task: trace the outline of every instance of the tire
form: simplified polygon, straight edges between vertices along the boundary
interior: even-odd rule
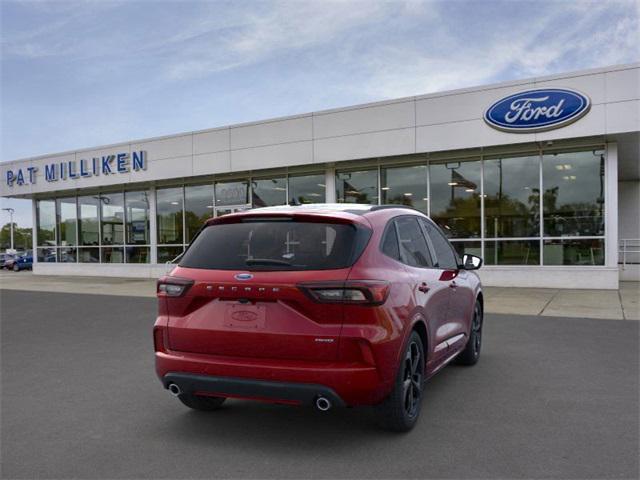
[[[411,334],[403,355],[403,359],[398,372],[394,388],[389,396],[377,408],[378,419],[383,428],[398,432],[406,432],[412,429],[416,423],[420,413],[424,386],[424,372],[426,363],[424,349],[420,336],[415,331]]]
[[[219,409],[226,399],[227,398],[222,397],[200,396],[181,393],[178,398],[183,404],[192,409],[202,411],[211,411]]]
[[[461,365],[470,366],[475,365],[479,360],[482,343],[483,311],[482,305],[477,299],[474,308],[472,321],[469,339],[463,351],[456,357],[456,363]]]
[[[13,271],[15,272],[19,272],[20,270],[19,266],[16,264],[14,264],[13,267]]]

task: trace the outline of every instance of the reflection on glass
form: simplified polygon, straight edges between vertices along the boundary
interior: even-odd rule
[[[424,164],[406,167],[386,168],[381,170],[381,180],[382,204],[399,204],[411,206],[427,214],[428,209],[427,176],[427,168]]]
[[[604,239],[564,239],[560,240],[544,240],[543,261],[544,265],[604,265]]]
[[[480,194],[480,161],[454,162],[439,164],[431,164],[430,169],[431,217],[443,230],[449,238],[475,238],[480,237],[480,205],[481,201]]]
[[[338,203],[378,204],[378,173],[377,169],[369,170],[345,172],[338,172],[336,175],[336,193]]]
[[[240,181],[238,182],[219,182],[215,184],[215,201],[217,206],[242,205],[249,203],[248,200],[248,181]]]
[[[213,185],[209,184],[205,185],[185,186],[185,215],[186,237],[186,241],[188,244],[203,225],[205,221],[213,217]]]
[[[325,175],[323,174],[315,174],[311,175],[289,176],[288,180],[289,184],[289,200],[295,200],[302,204],[311,203],[324,203],[326,198]]]
[[[96,248],[78,248],[78,261],[82,263],[98,263],[100,260],[99,252],[99,248],[95,247]]]
[[[56,223],[55,202],[52,200],[39,200],[37,203],[37,244],[45,246],[48,245],[55,245],[56,241],[55,227]]]
[[[481,241],[453,241],[451,242],[461,260],[464,254],[469,254],[477,256],[482,258]]]
[[[125,248],[126,252],[126,263],[150,263],[150,247],[129,247],[129,246]]]
[[[121,247],[103,247],[101,250],[102,253],[101,260],[102,263],[124,263],[124,249]]]
[[[104,194],[100,196],[101,212],[102,245],[122,245],[124,242],[124,193],[113,193],[111,194]]]
[[[485,222],[486,230],[486,237],[531,237],[540,235],[540,212],[539,193],[540,189],[539,180],[540,172],[538,155],[525,157],[486,159],[484,165]]]
[[[286,180],[283,176],[278,178],[262,179],[256,179],[252,180],[252,203],[253,207],[262,207],[278,205],[283,205],[287,203],[286,194]]]
[[[515,240],[508,241],[496,240],[489,240],[485,242],[485,255],[484,260],[486,265],[539,265],[540,261],[540,255],[539,240],[534,240],[519,241]]]
[[[570,152],[569,153],[547,154],[543,155],[543,182],[544,236],[591,236],[604,235],[604,154],[600,151]]]
[[[65,263],[75,263],[77,259],[77,249],[68,247],[62,247],[57,249],[58,251],[58,262]]]
[[[142,245],[150,243],[150,236],[149,232],[150,226],[149,200],[147,191],[127,191],[125,195],[126,243]]]
[[[172,261],[183,252],[183,248],[181,247],[158,247],[157,252],[157,259],[158,263],[164,263]]]
[[[51,263],[57,261],[57,253],[55,248],[51,247],[46,247],[44,248],[37,248],[37,261],[43,263]]]
[[[78,197],[78,218],[79,240],[79,245],[99,245],[99,231],[98,216],[99,198],[96,196],[85,196],[81,197]]]
[[[74,197],[56,199],[58,216],[58,227],[59,237],[58,242],[60,246],[74,245],[76,244],[77,214],[76,197]]]
[[[183,191],[181,186],[174,188],[169,188],[159,189],[156,191],[157,201],[157,222],[158,244],[183,244]]]

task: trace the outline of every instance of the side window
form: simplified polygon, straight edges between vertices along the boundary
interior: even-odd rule
[[[449,242],[439,229],[429,222],[422,220],[421,221],[427,232],[436,254],[436,266],[439,268],[452,270],[454,269],[458,269],[458,260]]]
[[[401,217],[396,220],[396,224],[398,228],[398,234],[400,246],[400,251],[404,262],[411,266],[423,268],[433,266],[433,264],[425,238],[416,218],[407,216],[408,217]]]
[[[397,236],[396,229],[393,219],[389,223],[383,238],[381,245],[382,252],[386,255],[396,260],[400,261],[401,259],[399,250],[399,246]]]

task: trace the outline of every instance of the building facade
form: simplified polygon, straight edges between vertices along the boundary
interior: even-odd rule
[[[479,273],[486,285],[582,288],[617,288],[619,279],[638,279],[638,255],[630,252],[623,268],[619,263],[621,242],[640,239],[640,63],[590,70],[406,98],[55,154],[3,163],[0,195],[33,200],[35,273],[155,277],[169,269],[168,263],[182,252],[206,218],[248,208],[289,203],[345,202],[411,205],[429,215],[443,228],[459,251],[481,255],[486,263]]]

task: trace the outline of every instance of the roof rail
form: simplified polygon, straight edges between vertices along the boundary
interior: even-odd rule
[[[372,206],[370,210],[371,212],[381,210],[390,209],[395,208],[408,209],[416,211],[420,211],[414,207],[406,205],[400,204],[386,204],[384,205],[376,205]]]

